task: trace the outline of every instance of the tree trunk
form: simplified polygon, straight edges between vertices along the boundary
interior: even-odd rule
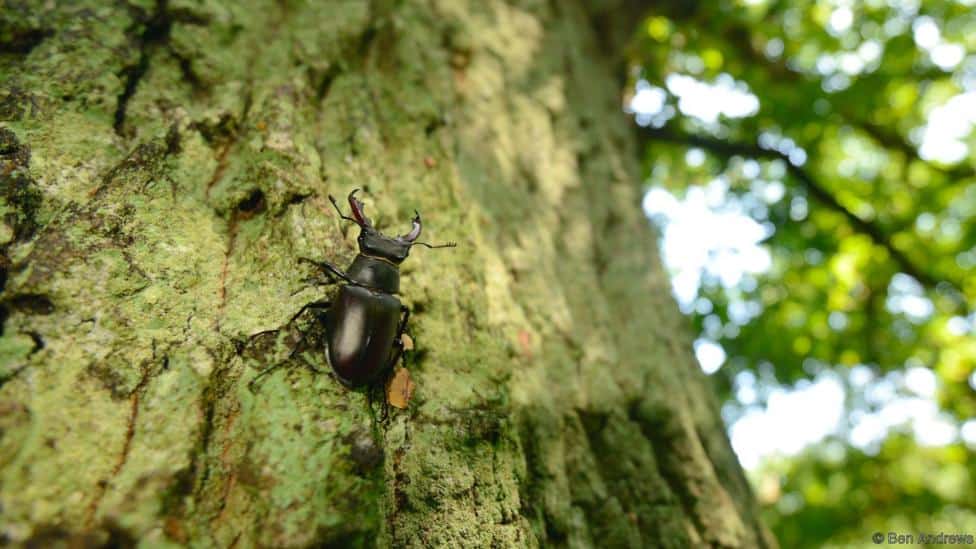
[[[690,351],[689,332],[673,303],[651,231],[640,209],[641,185],[632,136],[620,107],[621,41],[639,14],[591,10],[580,2],[441,0],[394,2],[170,2],[6,2],[0,10],[0,179],[2,186],[3,333],[0,342],[0,538],[15,545],[277,546],[518,547],[773,546],[725,435],[714,398]],[[296,258],[327,259],[345,267],[354,255],[356,230],[340,220],[326,198],[361,186],[368,214],[389,234],[405,233],[415,208],[423,213],[426,240],[458,240],[456,250],[415,249],[401,269],[401,298],[413,311],[410,328],[417,346],[406,362],[418,386],[409,407],[380,422],[380,405],[332,379],[320,348],[321,330],[310,313],[289,321],[306,303],[332,295],[336,288],[308,282],[316,273]],[[278,362],[280,367],[247,389],[258,372]]]

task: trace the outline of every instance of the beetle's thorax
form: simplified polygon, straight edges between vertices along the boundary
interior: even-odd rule
[[[399,273],[398,266],[389,260],[360,253],[356,257],[345,273],[358,284],[371,289],[393,294],[399,292]]]

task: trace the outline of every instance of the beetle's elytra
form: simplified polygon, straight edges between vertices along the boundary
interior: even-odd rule
[[[363,211],[363,203],[356,199],[357,188],[349,194],[348,201],[353,217],[345,216],[333,196],[328,196],[342,219],[356,223],[360,228],[358,239],[359,252],[349,267],[344,271],[328,261],[317,261],[306,258],[300,258],[317,266],[335,281],[344,282],[334,302],[320,301],[307,304],[298,314],[309,308],[326,309],[320,317],[325,327],[327,359],[337,378],[347,387],[370,386],[386,378],[401,357],[404,349],[403,337],[409,316],[409,310],[404,307],[396,295],[399,291],[399,265],[408,255],[413,245],[421,245],[429,248],[454,247],[455,243],[435,245],[417,241],[422,229],[420,214],[416,212],[409,234],[390,238],[378,231]],[[254,379],[252,384],[270,368]]]

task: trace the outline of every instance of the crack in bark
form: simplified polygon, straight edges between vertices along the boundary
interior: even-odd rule
[[[169,0],[156,0],[151,13],[147,13],[143,8],[131,5],[127,6],[134,15],[135,22],[127,32],[132,32],[140,25],[143,29],[137,40],[139,56],[136,62],[122,68],[118,76],[124,79],[123,89],[118,96],[114,118],[114,130],[119,137],[127,137],[125,127],[128,105],[149,68],[150,58],[158,46],[164,46],[168,52],[176,58],[184,76],[195,90],[205,88],[190,65],[189,60],[174,50],[169,44],[173,24],[177,22],[196,25],[206,25],[210,18],[192,12],[184,8],[169,9]]]
[[[168,513],[175,530],[182,530],[178,523],[179,517],[185,514],[184,497],[191,497],[194,501],[202,502],[206,499],[204,493],[211,481],[212,469],[209,453],[213,441],[219,414],[217,408],[227,392],[226,384],[228,368],[216,367],[208,377],[208,382],[200,398],[202,418],[197,442],[190,451],[189,465],[180,476],[172,494],[174,501]],[[228,166],[228,158],[242,136],[252,102],[251,84],[248,80],[241,114],[237,117],[227,113],[222,116],[217,124],[209,125],[203,122],[192,123],[189,127],[198,131],[201,135],[215,150],[216,167],[205,188],[205,199],[209,201],[213,188],[222,180]],[[264,197],[251,194],[245,201],[243,210],[237,207],[231,214],[228,222],[228,239],[223,256],[219,284],[219,304],[213,328],[219,335],[221,321],[226,305],[229,262],[235,246],[239,221],[260,210]],[[226,497],[232,487],[232,482],[227,482],[220,506],[210,523],[220,519],[226,505]],[[228,418],[227,429],[231,428],[239,410],[235,409]],[[181,62],[181,70],[187,71],[186,61],[171,49],[171,53]],[[184,332],[191,330],[192,313],[187,317]],[[221,453],[221,462],[225,459],[230,447],[229,441]],[[228,362],[214,355],[216,365]]]
[[[17,294],[4,299],[0,300],[0,304],[7,310],[14,310],[29,315],[40,315],[44,316],[52,314],[55,308],[52,302],[48,296],[40,294]]]
[[[701,508],[698,504],[705,500],[715,503],[721,500],[715,495],[695,493],[697,487],[706,489],[711,483],[726,496],[732,508],[736,510],[735,516],[744,530],[754,531],[756,538],[754,542],[765,548],[765,539],[749,525],[742,521],[742,516],[733,498],[728,494],[710,457],[706,460],[714,477],[710,479],[690,472],[689,467],[694,467],[693,445],[697,443],[705,454],[704,442],[700,437],[696,426],[689,431],[684,428],[671,410],[655,410],[653,421],[639,411],[640,401],[635,401],[629,409],[628,415],[639,427],[644,437],[651,445],[659,473],[681,506],[685,515],[695,527],[697,535],[711,548],[734,548],[714,536],[721,528],[713,519],[723,511]]]
[[[380,16],[376,15],[376,3],[372,0],[369,7],[371,15],[370,19],[371,23],[366,27],[356,40],[343,44],[339,57],[345,61],[344,63],[335,62],[330,65],[314,85],[316,104],[320,115],[322,104],[328,96],[334,82],[336,78],[345,72],[351,67],[362,68],[368,62],[374,43],[377,38],[379,28],[385,20]]]
[[[181,72],[184,78],[191,86],[195,92],[203,92],[209,88],[203,81],[193,68],[192,59],[185,56],[176,51],[172,46],[168,46],[167,51],[176,59]]]
[[[214,379],[216,372],[210,375],[210,381],[203,393],[203,419],[198,446],[192,450],[190,467],[196,472],[197,467],[203,467],[199,476],[199,480],[193,494],[194,499],[199,500],[210,473],[210,470],[206,455],[209,448],[214,428],[214,419],[216,412],[216,405],[219,395],[215,394]],[[198,462],[201,458],[204,462],[202,466]]]
[[[708,532],[708,526],[695,508],[696,498],[684,484],[689,480],[685,478],[668,463],[670,448],[655,435],[651,428],[642,423],[638,422],[645,437],[651,444],[659,472],[682,509],[685,516],[693,522],[699,537]]]
[[[189,470],[196,479],[195,487],[190,491],[194,500],[198,502],[204,501],[204,493],[211,479],[212,470],[210,454],[210,448],[214,441],[214,436],[218,415],[223,416],[226,422],[225,430],[229,430],[233,425],[240,410],[236,406],[225,414],[218,414],[218,405],[224,399],[230,388],[230,384],[226,375],[231,370],[227,368],[215,368],[208,378],[208,383],[201,398],[203,418],[198,442],[191,451]],[[220,507],[209,521],[212,523],[218,519],[226,503],[226,498],[221,498]],[[214,355],[214,363],[228,363],[230,358],[222,360]],[[225,445],[221,453],[222,463],[230,446]]]
[[[235,245],[238,232],[239,220],[238,212],[235,211],[232,215],[228,226],[229,236],[223,259],[219,283],[219,298],[218,309],[215,318],[215,323],[214,327],[215,331],[220,332],[220,326],[226,307],[227,285],[227,277],[229,269],[229,262]]]
[[[118,95],[116,110],[114,116],[114,128],[117,135],[125,137],[125,126],[128,104],[149,67],[149,59],[156,45],[168,41],[173,21],[167,12],[168,0],[156,0],[153,13],[147,18],[144,13],[137,13],[137,24],[141,24],[145,27],[138,40],[139,46],[139,56],[136,63],[123,67],[119,74],[124,80],[123,91]]]
[[[554,481],[553,477],[546,469],[540,442],[542,429],[537,423],[538,417],[542,415],[542,406],[529,410],[524,410],[522,419],[517,426],[517,438],[521,454],[525,460],[526,472],[519,480],[518,488],[519,500],[518,514],[524,518],[533,528],[532,534],[540,533],[533,526],[541,525],[543,536],[538,536],[540,544],[566,541],[567,534],[561,530],[546,510],[542,485]]]
[[[211,525],[222,520],[227,506],[227,499],[236,482],[237,477],[236,473],[232,470],[227,481],[225,482],[220,499],[220,503],[217,514],[214,518],[209,521]],[[220,457],[220,462],[226,469],[228,466],[227,457],[230,450],[233,445],[233,438],[227,437],[222,449]],[[239,407],[235,407],[226,418],[224,431],[228,433],[230,432],[238,417],[240,411]]]
[[[409,423],[404,426],[404,442],[395,450],[392,468],[393,472],[393,478],[391,494],[392,496],[392,510],[387,514],[386,519],[389,540],[392,545],[396,545],[396,519],[400,510],[406,506],[407,499],[407,495],[402,485],[410,483],[410,479],[401,472],[403,459],[410,443],[410,434]]]
[[[320,104],[328,95],[331,89],[332,84],[336,78],[342,71],[337,63],[333,63],[323,75],[316,89],[316,101]]]
[[[225,310],[227,290],[226,283],[231,255],[235,246],[239,222],[243,216],[247,215],[247,211],[243,212],[239,208],[232,212],[228,224],[228,240],[222,263],[219,285],[219,299],[218,310],[215,318],[214,329],[219,333],[221,320]],[[240,137],[243,130],[239,128],[229,135],[229,140],[220,149],[217,154],[217,166],[206,188],[205,195],[208,200],[215,185],[222,179],[228,164],[227,158],[231,149]],[[246,95],[244,112],[241,117],[241,127],[245,124],[250,105],[250,91]],[[256,201],[255,209],[263,199],[260,195]]]
[[[206,453],[212,435],[213,427],[214,403],[205,399],[203,403],[202,410],[203,419],[201,423],[200,434],[196,446],[190,450],[190,462],[187,470],[198,479],[195,483],[195,486],[191,486],[186,495],[192,495],[193,499],[199,501],[202,493],[204,484],[209,476],[209,468],[206,463],[200,464],[201,460],[206,461]],[[182,513],[183,507],[182,503],[179,507]]]
[[[22,372],[28,368],[29,364],[23,364],[13,369],[7,374],[0,378],[0,389],[2,389],[7,383],[16,379]]]
[[[30,337],[33,343],[33,348],[29,352],[27,356],[29,358],[38,352],[45,348],[45,343],[43,339],[39,333],[35,331],[31,330],[24,333]]]
[[[733,491],[737,497],[731,497],[733,503],[741,517],[746,517],[750,519],[746,527],[752,530],[754,536],[759,549],[769,549],[759,518],[760,514],[758,508],[747,508],[750,504],[754,507],[758,507],[751,499],[751,493],[748,482],[726,437],[721,437],[720,448],[710,442],[716,437],[710,437],[701,427],[696,425],[695,430],[696,435],[701,442],[705,450],[705,454],[714,471],[719,482],[725,488],[726,492]],[[721,417],[718,410],[713,405],[709,408],[716,417]],[[711,427],[722,432],[723,426],[719,423]],[[730,461],[724,462],[718,462],[719,455]],[[735,483],[728,487],[727,483]]]
[[[148,53],[144,52],[140,56],[139,61],[135,64],[123,68],[119,76],[125,78],[125,83],[122,91],[118,97],[116,110],[114,116],[114,128],[117,135],[124,137],[124,128],[127,108],[129,101],[134,94],[140,80],[148,68]]]
[[[5,54],[16,54],[27,56],[35,48],[45,40],[54,35],[54,30],[47,28],[31,28],[27,29],[13,29],[12,34],[5,40],[0,42],[0,53]]]
[[[130,394],[130,412],[124,442],[117,461],[110,474],[109,479],[100,480],[96,485],[96,495],[89,504],[85,523],[91,527],[101,502],[111,480],[118,476],[127,461],[136,429],[136,425],[138,418],[141,395],[145,389],[152,377],[151,369],[147,367],[144,372],[139,382]]]
[[[0,198],[9,205],[2,217],[2,222],[13,229],[13,238],[8,242],[0,246],[0,293],[6,290],[8,275],[11,269],[23,269],[25,265],[14,265],[9,255],[9,250],[14,244],[31,240],[35,235],[39,227],[37,216],[43,201],[43,196],[30,172],[31,151],[29,145],[21,143],[14,132],[7,128],[0,128]],[[29,314],[48,314],[53,311],[53,305],[47,296],[30,294],[17,295],[0,300],[0,335],[4,334],[4,326],[12,308],[25,311]]]
[[[222,178],[227,167],[227,159],[232,143],[229,142],[220,147],[220,148],[216,155],[217,165],[213,174],[207,184],[206,189],[206,197],[209,199],[212,189]]]

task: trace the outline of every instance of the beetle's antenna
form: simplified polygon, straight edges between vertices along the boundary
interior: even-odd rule
[[[431,249],[442,248],[452,248],[457,246],[457,242],[448,242],[444,244],[432,245],[428,243],[424,242],[415,242],[411,245],[421,245]]]
[[[357,220],[347,216],[344,214],[338,205],[336,200],[331,194],[327,196],[332,203],[339,215],[342,219],[353,222],[359,225],[359,223]]]

